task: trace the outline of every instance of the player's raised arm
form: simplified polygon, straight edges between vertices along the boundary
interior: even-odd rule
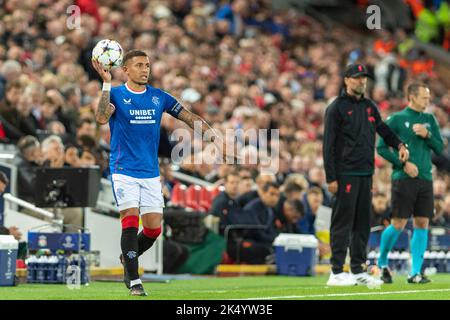
[[[115,109],[113,105],[110,102],[111,78],[112,79],[111,73],[103,68],[99,62],[95,60],[92,60],[93,67],[99,74],[103,80],[102,96],[98,104],[97,109],[95,115],[97,123],[102,124],[106,124],[113,113]]]

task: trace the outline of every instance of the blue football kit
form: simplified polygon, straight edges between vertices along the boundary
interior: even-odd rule
[[[158,153],[158,149],[160,137],[160,125],[163,112],[167,112],[176,118],[183,108],[181,104],[171,95],[160,89],[147,85],[144,91],[138,92],[134,91],[125,84],[111,88],[110,96],[110,103],[115,107],[115,111],[110,118],[109,123],[111,135],[110,170],[111,174],[121,174],[136,178],[153,178],[159,176]]]

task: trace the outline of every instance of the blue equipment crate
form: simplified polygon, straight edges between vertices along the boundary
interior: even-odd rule
[[[312,235],[288,234],[282,233],[278,235],[273,244],[275,248],[275,260],[277,268],[277,273],[281,275],[302,276],[311,276],[315,274],[315,267],[317,259],[316,253],[318,245],[318,240]]]
[[[14,237],[10,235],[1,235],[0,238],[0,286],[11,286],[15,285],[16,261],[17,257],[18,245],[18,241],[14,239]]]

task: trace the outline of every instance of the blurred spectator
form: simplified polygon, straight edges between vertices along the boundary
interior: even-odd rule
[[[4,99],[5,91],[6,87],[9,82],[13,82],[15,80],[20,76],[22,69],[20,63],[14,60],[8,60],[4,61],[0,68],[0,100]]]
[[[9,82],[6,86],[5,97],[0,103],[0,114],[2,118],[1,122],[3,126],[5,136],[12,142],[15,143],[25,134],[34,134],[33,124],[28,121],[22,116],[18,110],[18,106],[22,92],[22,84],[17,80]]]
[[[240,207],[243,208],[251,201],[255,199],[259,198],[262,191],[262,189],[267,183],[271,183],[275,182],[275,176],[270,174],[259,174],[256,179],[257,190],[253,190],[241,195],[237,198],[237,202]]]
[[[279,200],[280,196],[279,185],[275,182],[268,182],[262,186],[260,192],[260,197],[252,200],[243,207],[244,214],[252,215],[257,218],[258,225],[265,226],[267,228],[260,232],[260,236],[258,240],[264,243],[271,245],[273,241],[277,234],[274,223],[275,217],[275,213],[274,209]]]
[[[304,207],[302,202],[298,199],[294,200],[287,200],[283,202],[283,205],[281,210],[281,214],[277,215],[275,222],[276,227],[279,233],[299,233],[297,226],[298,222],[304,215]]]
[[[72,145],[66,145],[64,156],[64,166],[71,167],[80,167],[80,161],[79,150],[76,146]]]
[[[240,182],[238,186],[238,194],[245,194],[251,192],[254,184],[253,179],[250,177],[241,177],[240,180]]]
[[[381,192],[375,192],[372,198],[372,209],[370,221],[370,228],[378,226],[386,227],[389,226],[390,222],[391,212],[389,205],[388,199],[385,193]]]
[[[308,189],[303,197],[303,202],[305,209],[305,213],[303,218],[299,220],[298,225],[298,229],[300,233],[305,234],[310,234],[315,235],[315,229],[314,224],[317,212],[319,208],[323,202],[323,197],[322,190],[317,187],[313,187]]]
[[[435,201],[435,211],[436,211],[434,216],[429,223],[433,226],[441,227],[450,228],[450,194],[446,194],[448,195],[445,198],[441,199],[437,199],[437,201]]]
[[[230,222],[228,218],[228,214],[233,211],[239,211],[241,210],[236,201],[238,194],[239,185],[241,182],[240,178],[237,172],[230,172],[225,179],[225,190],[223,191],[213,200],[212,205],[209,213],[219,218],[220,218],[219,225],[219,233],[224,236],[224,231],[226,226],[230,224]]]
[[[160,162],[160,173],[162,186],[162,190],[165,202],[166,204],[171,198],[171,196],[173,188],[177,182],[177,181],[173,176],[170,162],[167,161],[163,159]]]
[[[45,139],[42,143],[43,165],[53,168],[60,168],[64,166],[65,159],[64,146],[60,137],[52,135]]]
[[[244,0],[235,0],[230,4],[226,4],[221,7],[216,14],[217,24],[217,32],[222,35],[228,33],[232,34],[236,36],[240,36],[243,34],[244,30],[245,19],[249,13],[249,8],[248,3]]]
[[[18,149],[18,153],[14,159],[14,163],[18,169],[18,178],[17,185],[19,198],[29,202],[34,203],[36,174],[35,169],[41,165],[42,159],[41,147],[39,141],[34,136],[25,136],[20,139],[17,145]]]
[[[257,264],[271,263],[274,261],[269,261],[272,254],[272,243],[278,232],[275,226],[275,217],[273,209],[279,199],[279,186],[274,182],[268,182],[261,188],[261,198],[252,199],[242,210],[228,212],[228,222],[232,225],[240,225],[240,229],[231,229],[228,235],[228,242],[227,251],[230,257],[235,261],[242,263]]]
[[[331,207],[331,196],[328,191],[326,185],[326,181],[325,174],[322,168],[316,167],[314,167],[309,170],[308,177],[308,179],[310,187],[316,187],[320,189],[322,193],[323,199],[323,205],[330,207]]]

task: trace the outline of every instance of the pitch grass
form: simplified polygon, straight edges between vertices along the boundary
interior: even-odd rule
[[[21,284],[16,287],[0,287],[0,300],[123,300],[198,300],[255,299],[259,298],[280,299],[321,300],[450,300],[450,274],[437,274],[431,278],[434,282],[424,285],[415,285],[407,284],[405,276],[395,276],[393,284],[385,284],[379,289],[370,289],[364,286],[347,287],[339,288],[326,286],[327,276],[307,277],[267,276],[229,277],[225,278],[209,277],[193,280],[174,280],[167,283],[143,283],[149,294],[149,297],[128,297],[128,291],[122,283],[93,282],[88,286],[83,286],[78,290],[71,290],[62,285]],[[405,291],[419,291],[409,293]]]

